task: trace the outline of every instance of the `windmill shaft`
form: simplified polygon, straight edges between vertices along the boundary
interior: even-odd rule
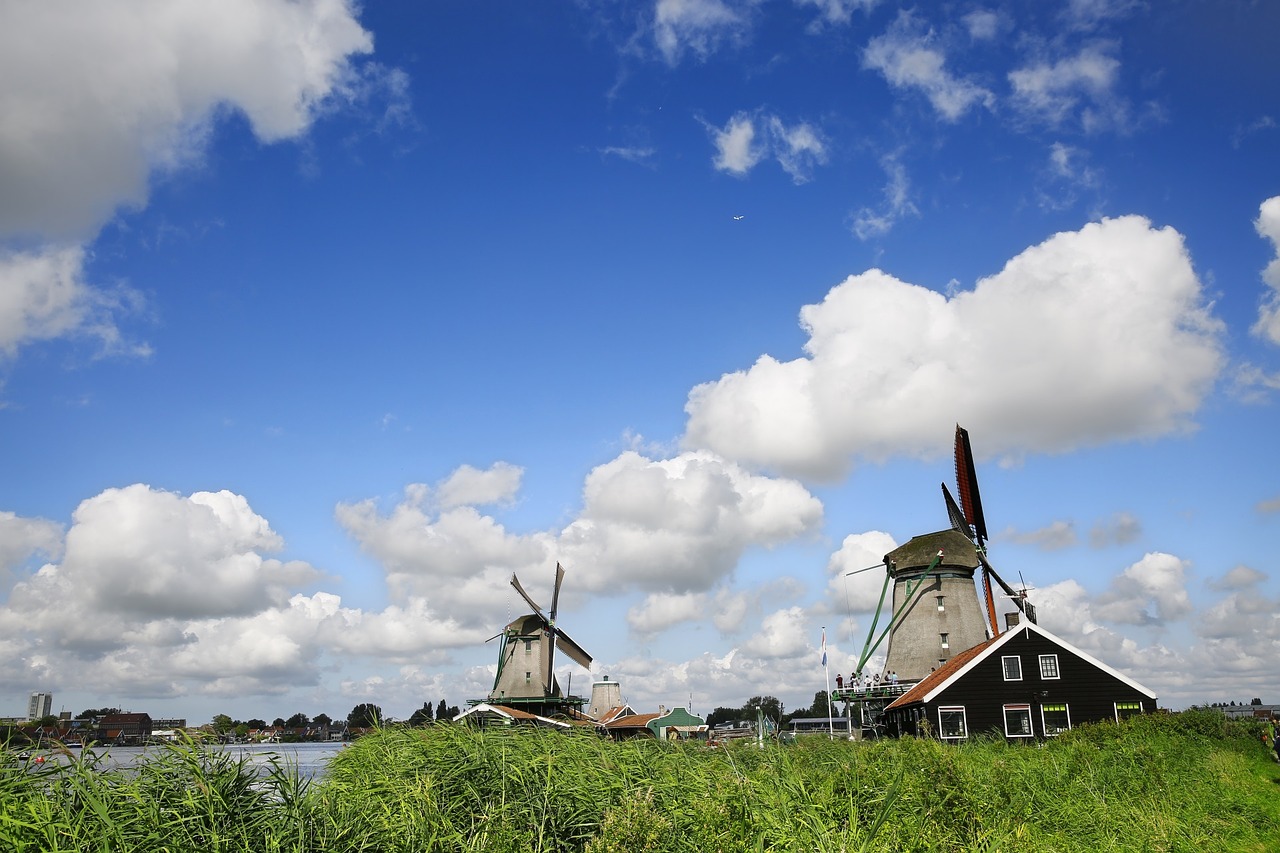
[[[1018,593],[1008,584],[1002,578],[981,552],[979,552],[978,557],[984,569],[989,575],[995,579],[1000,586],[1009,596],[1013,598],[1020,610],[1025,610],[1023,596]]]

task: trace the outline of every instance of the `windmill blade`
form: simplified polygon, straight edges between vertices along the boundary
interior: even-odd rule
[[[517,576],[513,573],[511,580],[511,584],[524,599],[539,617],[545,622],[551,622],[540,608],[526,592],[518,580]]]
[[[592,656],[585,651],[562,630],[556,627],[553,631],[554,635],[558,636],[560,641],[560,646],[563,652],[576,662],[585,668],[589,669],[592,662]]]
[[[983,567],[990,577],[994,578],[999,585],[1009,597],[1013,598],[1019,609],[1025,611],[1025,597],[1018,594],[999,574],[986,559],[982,552],[979,552],[978,556]]]
[[[553,626],[557,617],[558,607],[558,600],[565,571],[557,561],[556,568],[553,595],[550,613],[550,620]]]
[[[980,545],[988,538],[976,476],[969,436],[966,430],[957,425],[955,439],[955,465],[960,502],[966,521],[973,526],[975,535]]]
[[[964,534],[968,538],[972,538],[973,534],[971,529],[966,520],[963,512],[951,494],[945,483],[941,484],[951,524],[953,529]]]

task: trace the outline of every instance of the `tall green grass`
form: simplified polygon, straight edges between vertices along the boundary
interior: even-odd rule
[[[1044,745],[1009,746],[1003,739],[977,738],[958,746],[920,738],[859,744],[815,738],[790,746],[667,744],[646,740],[612,743],[589,733],[497,728],[480,731],[452,725],[380,731],[353,744],[336,756],[323,780],[309,786],[284,766],[265,775],[226,754],[186,743],[163,751],[132,772],[107,769],[81,757],[35,767],[8,753],[0,758],[0,851],[504,851],[582,851],[589,853],[668,851],[1269,851],[1280,850],[1280,771],[1248,724],[1227,724],[1220,715],[1188,713],[1135,718],[1125,723],[1080,727]]]

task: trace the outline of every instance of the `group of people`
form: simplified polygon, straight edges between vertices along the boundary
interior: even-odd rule
[[[848,681],[848,688],[858,692],[896,685],[899,677],[895,671],[890,670],[882,675],[878,673],[871,675],[864,675],[861,671],[851,674]],[[836,674],[837,689],[845,689],[845,680],[841,674]]]

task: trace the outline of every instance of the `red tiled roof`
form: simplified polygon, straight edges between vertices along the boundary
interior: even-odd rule
[[[1000,639],[1001,635],[997,636],[957,654],[936,670],[917,683],[909,690],[887,706],[884,710],[888,710],[922,701],[935,688],[943,683],[962,667],[982,653],[986,649]]]
[[[661,716],[656,713],[649,713],[647,714],[636,714],[624,716],[608,722],[604,724],[606,729],[623,728],[641,728],[646,726],[651,721]]]

